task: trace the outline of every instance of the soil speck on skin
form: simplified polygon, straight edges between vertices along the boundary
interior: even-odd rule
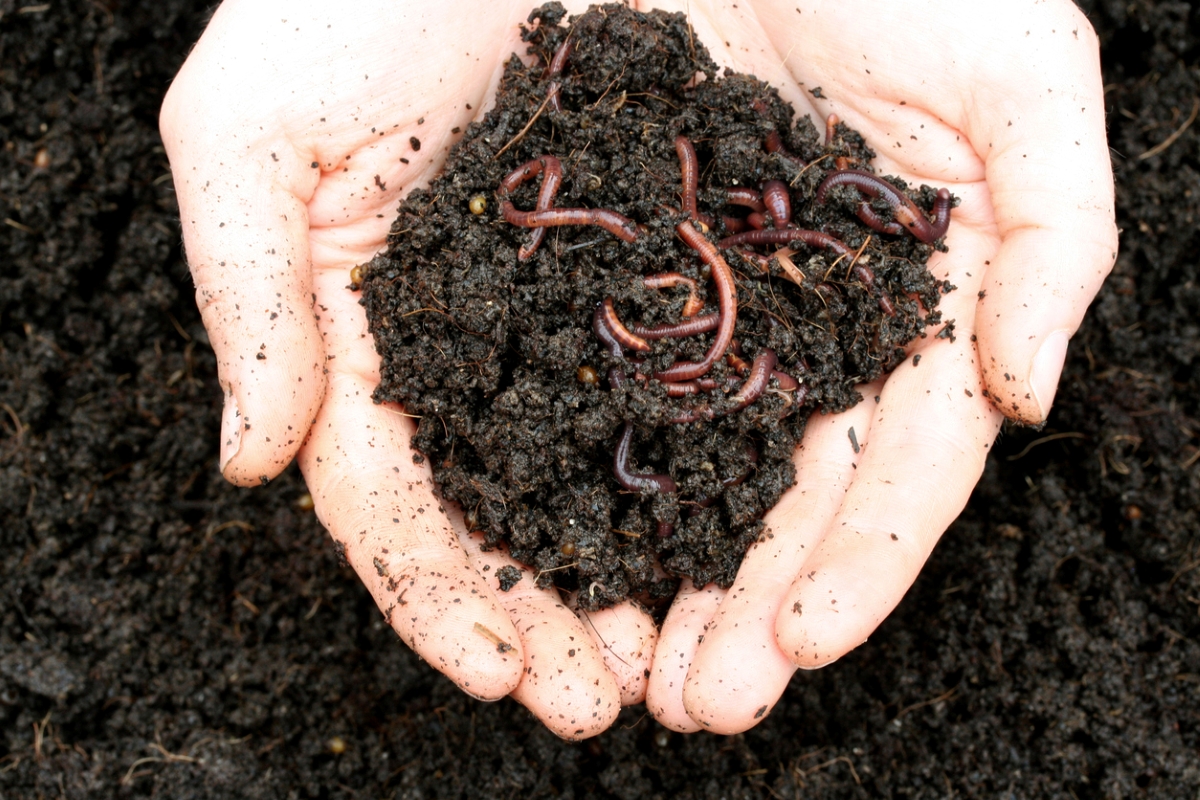
[[[866,170],[873,155],[856,132],[839,123],[830,142],[753,76],[718,72],[703,45],[690,35],[684,16],[609,5],[563,22],[564,10],[553,2],[533,12],[524,36],[536,63],[509,60],[493,110],[452,149],[442,177],[403,201],[385,252],[362,270],[362,299],[383,364],[376,400],[399,401],[421,418],[414,445],[429,458],[441,493],[462,506],[491,547],[505,543],[514,558],[537,569],[539,585],[578,591],[584,608],[601,608],[633,595],[649,605],[673,596],[678,577],[729,586],[747,546],[760,536],[762,516],[795,481],[791,457],[810,413],[843,411],[861,399],[853,387],[875,379],[903,361],[905,344],[941,320],[935,306],[946,287],[923,268],[934,246],[868,229],[853,215],[862,196],[841,186],[817,204],[813,193],[840,160]],[[738,309],[734,349],[746,363],[768,350],[778,356],[777,370],[800,381],[799,390],[771,389],[740,411],[730,410],[740,373],[722,357],[709,372],[718,388],[689,398],[668,398],[664,382],[631,377],[704,357],[714,334],[654,340],[644,353],[611,354],[592,331],[594,312],[605,301],[627,326],[679,323],[687,292],[646,287],[644,277],[676,271],[699,287],[706,315],[718,312],[710,266],[682,238],[680,135],[692,143],[699,159],[698,216],[712,221],[711,242],[730,236],[749,211],[730,202],[728,187],[756,189],[768,181],[785,182],[794,227],[828,233],[845,244],[846,253],[800,243],[722,250],[735,276]],[[501,183],[523,164],[538,175],[548,154],[562,161],[562,183],[552,207],[613,210],[640,226],[633,242],[592,224],[549,227],[531,257],[522,257],[534,231],[508,223],[502,208],[535,209],[540,178],[501,192]],[[628,491],[613,477],[616,450],[627,445],[633,473],[669,476],[672,488]],[[935,190],[923,186],[913,197],[928,211]],[[559,52],[569,53],[560,72],[547,68]],[[672,425],[691,408],[699,421]],[[876,202],[871,209],[890,219],[889,206]]]

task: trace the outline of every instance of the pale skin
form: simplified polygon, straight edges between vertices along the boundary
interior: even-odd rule
[[[909,360],[884,381],[861,389],[866,401],[841,415],[815,416],[796,455],[798,483],[766,517],[768,534],[752,547],[731,589],[683,586],[661,630],[633,603],[587,615],[526,576],[508,593],[498,591],[495,570],[514,562],[468,535],[460,511],[437,500],[426,464],[415,464],[408,444],[414,426],[400,408],[371,402],[379,364],[357,296],[346,290],[349,270],[381,250],[399,198],[435,177],[460,129],[486,112],[508,55],[526,50],[518,35],[531,3],[226,0],[182,69],[165,100],[160,122],[178,193],[185,246],[226,397],[220,469],[236,485],[258,485],[297,457],[323,522],[403,640],[468,693],[489,700],[511,695],[563,738],[586,738],[611,726],[621,706],[643,701],[658,721],[677,731],[743,732],[770,712],[795,670],[825,666],[864,642],[901,599],[944,531],[965,505],[1005,415],[1030,424],[1044,420],[1053,400],[1067,342],[1112,265],[1117,250],[1097,42],[1089,24],[1069,1],[1010,4],[948,2],[662,2],[654,6],[685,12],[718,63],[771,82],[801,115],[838,115],[875,147],[877,171],[951,190],[961,201],[931,271],[959,287],[941,300],[957,338],[918,340]],[[846,432],[852,426],[861,450],[854,454]]]

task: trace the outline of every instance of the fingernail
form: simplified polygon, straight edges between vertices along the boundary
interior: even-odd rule
[[[1034,399],[1039,409],[1041,421],[1046,419],[1053,403],[1064,364],[1070,335],[1066,329],[1060,329],[1049,334],[1038,350],[1032,362],[1029,379]]]
[[[219,463],[220,470],[223,474],[227,466],[239,451],[244,427],[239,408],[236,395],[230,390],[226,396],[223,412],[221,430],[221,443]]]

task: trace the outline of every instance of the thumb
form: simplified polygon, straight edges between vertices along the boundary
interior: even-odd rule
[[[323,348],[314,316],[306,198],[312,194],[319,175],[281,135],[275,142],[257,126],[224,113],[196,70],[185,65],[167,95],[160,116],[160,129],[174,177],[186,255],[196,287],[197,302],[216,357],[225,401],[221,433],[220,470],[229,481],[242,487],[266,482],[287,467],[303,440],[325,391]]]
[[[1029,63],[1031,89],[1019,105],[995,103],[980,114],[984,122],[971,135],[984,155],[1001,245],[987,269],[977,310],[978,346],[988,394],[998,409],[1011,419],[1029,424],[1044,423],[1054,398],[1069,340],[1115,261],[1117,247],[1112,174],[1105,133],[1103,92],[1096,37],[1082,15],[1074,12],[1074,27],[1062,27],[1062,35],[1046,33],[1046,47],[1038,51],[1047,63]]]

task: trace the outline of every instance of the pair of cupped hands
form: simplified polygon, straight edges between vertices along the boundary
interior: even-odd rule
[[[1054,397],[1069,340],[1115,259],[1117,242],[1097,40],[1088,22],[1068,0],[965,4],[958,0],[664,0],[651,5],[685,14],[720,66],[758,76],[818,124],[834,112],[878,151],[877,172],[951,190],[961,200],[931,271],[957,286],[940,305],[956,336],[917,340],[911,358],[884,380],[860,388],[865,401],[839,415],[814,415],[794,457],[798,482],[764,518],[770,534],[751,547],[731,589],[683,584],[661,628],[634,603],[585,614],[554,590],[536,588],[529,573],[508,592],[499,592],[495,570],[513,562],[503,551],[484,552],[458,510],[439,501],[427,464],[415,464],[409,442],[415,426],[400,408],[371,401],[380,365],[358,297],[347,289],[349,270],[381,251],[400,197],[436,176],[459,132],[488,109],[510,53],[526,54],[518,32],[534,1],[225,0],[176,78],[161,109],[161,130],[175,180],[187,258],[225,392],[219,467],[228,480],[245,487],[267,482],[297,457],[320,518],[401,638],[466,692],[485,701],[511,695],[564,739],[591,737],[613,724],[621,706],[644,701],[656,720],[676,731],[740,732],[754,726],[778,701],[795,670],[826,666],[862,643],[901,600],[941,535],[966,504],[1005,416],[1030,425],[1044,421]]]

